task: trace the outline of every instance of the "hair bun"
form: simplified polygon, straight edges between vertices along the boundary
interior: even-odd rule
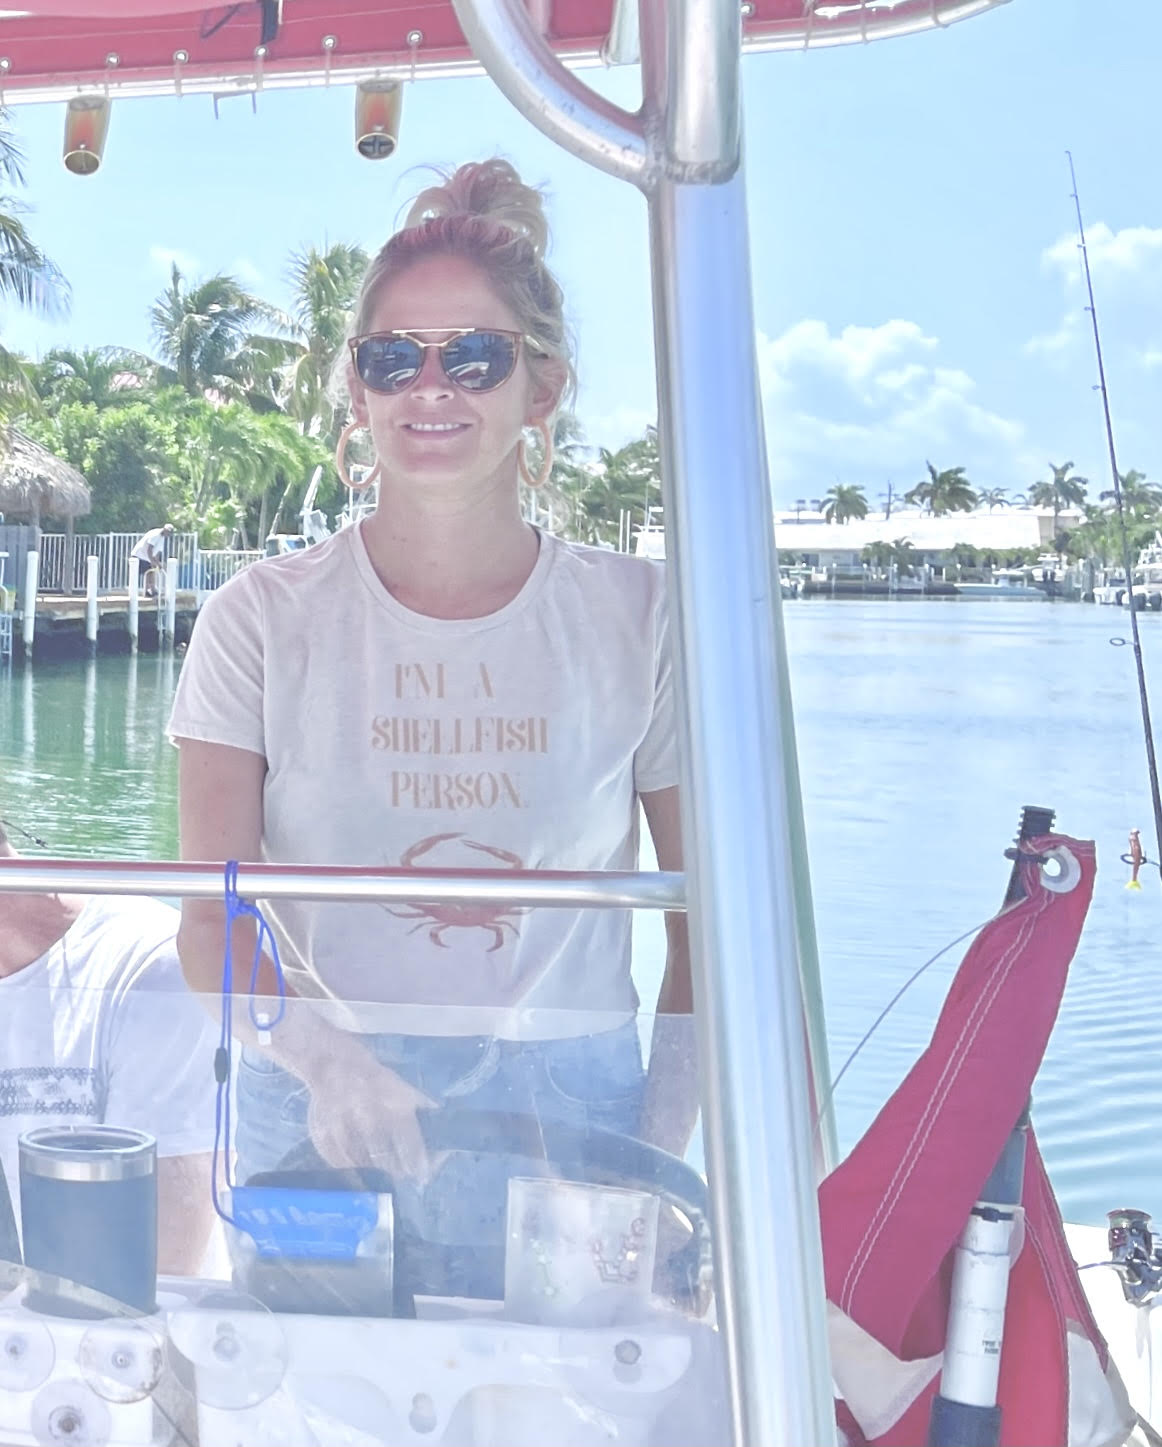
[[[523,183],[513,166],[505,160],[495,159],[465,163],[450,173],[442,172],[443,183],[426,189],[417,196],[407,213],[405,229],[417,227],[435,219],[469,216],[488,220],[528,240],[538,258],[544,258],[548,244],[548,225],[540,192]]]

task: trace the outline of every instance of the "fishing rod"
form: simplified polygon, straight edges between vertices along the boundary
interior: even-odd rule
[[[1158,858],[1154,863],[1162,880],[1162,800],[1139,627],[1133,589],[1133,563],[1125,514],[1121,477],[1119,471],[1099,327],[1083,219],[1072,152],[1067,151],[1072,188],[1071,195],[1075,205],[1083,272],[1087,291],[1099,380],[1097,388],[1101,395],[1106,436],[1113,481],[1113,490],[1122,548],[1122,558],[1126,579],[1133,655],[1135,663],[1155,827],[1155,838]]]

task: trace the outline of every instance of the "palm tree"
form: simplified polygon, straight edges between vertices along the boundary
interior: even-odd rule
[[[0,262],[0,299],[48,317],[60,316],[68,310],[69,288],[58,268],[33,241],[21,217],[28,209],[26,204],[12,194],[10,188],[24,185],[23,154],[8,121],[7,113],[0,108]],[[21,358],[0,345],[0,416],[10,416],[27,410],[30,404],[35,405],[35,394]]]
[[[291,313],[285,324],[292,338],[267,348],[266,395],[295,418],[303,435],[324,438],[330,447],[337,441],[343,419],[330,394],[330,380],[354,313],[362,278],[370,261],[366,252],[352,243],[336,243],[321,251],[313,246],[291,253],[288,276],[293,288]],[[301,479],[289,480],[275,511],[270,530],[277,531],[283,511]]]
[[[965,467],[958,467],[939,471],[928,461],[929,478],[915,485],[905,496],[905,503],[924,505],[933,516],[959,511],[971,512],[977,504],[977,495],[964,475]]]
[[[29,208],[7,190],[0,194],[0,297],[46,316],[58,316],[68,309],[69,286],[59,271],[31,239],[20,217]],[[7,113],[0,109],[0,185],[24,186],[23,154],[8,121]]]
[[[982,506],[987,506],[990,512],[996,507],[1010,506],[1006,489],[1000,488],[982,489],[978,494],[978,503]]]
[[[1123,505],[1126,509],[1147,511],[1154,510],[1162,506],[1162,488],[1148,481],[1145,475],[1132,469],[1125,474],[1119,474],[1120,491]],[[1101,501],[1114,501],[1116,497],[1115,490],[1109,489],[1100,494]]]
[[[1037,507],[1051,507],[1053,511],[1053,533],[1055,539],[1059,531],[1059,514],[1067,507],[1081,508],[1085,502],[1088,479],[1077,475],[1070,477],[1073,461],[1068,461],[1060,466],[1049,463],[1053,476],[1051,481],[1039,481],[1030,488],[1028,495],[1030,504]]]
[[[205,540],[226,543],[232,531],[241,530],[245,543],[247,518],[256,507],[258,542],[265,540],[270,490],[310,475],[312,468],[327,456],[315,440],[303,437],[293,420],[277,412],[261,414],[240,401],[217,404],[202,398],[191,398],[175,387],[158,394],[153,411],[159,422],[170,430],[177,443],[176,476],[167,484],[183,501],[173,509],[174,521],[199,531]]]
[[[175,262],[169,287],[157,298],[150,311],[153,331],[165,368],[159,369],[159,380],[175,382],[193,397],[216,391],[226,398],[242,394],[246,377],[238,358],[247,346],[254,347],[253,326],[260,322],[278,326],[281,320],[270,306],[245,291],[235,278],[221,272],[189,287]]]
[[[50,350],[39,363],[30,364],[28,370],[34,390],[50,412],[68,402],[87,403],[99,408],[140,399],[143,390],[149,386],[154,368],[148,358],[131,350],[112,346],[96,348],[55,348]]]
[[[312,246],[291,254],[289,276],[293,287],[292,324],[295,351],[289,378],[288,410],[299,422],[303,434],[328,436],[336,430],[336,410],[327,393],[336,357],[341,353],[370,257],[361,247],[348,243],[336,243],[321,251]]]
[[[865,492],[860,485],[835,484],[825,495],[822,511],[827,522],[841,524],[853,519],[861,519],[867,516],[869,508]]]
[[[860,555],[861,561],[876,567],[888,567],[895,559],[895,551],[892,543],[884,541],[874,541],[863,548]]]

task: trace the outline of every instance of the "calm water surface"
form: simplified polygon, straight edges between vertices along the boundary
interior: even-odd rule
[[[1010,869],[1003,857],[1024,803],[1056,807],[1060,829],[1098,842],[1099,873],[1095,896],[1054,1037],[1035,1092],[1034,1121],[1067,1216],[1098,1223],[1112,1206],[1133,1204],[1162,1215],[1162,1149],[1154,1130],[1162,1114],[1162,1006],[1153,983],[1162,957],[1162,891],[1155,871],[1138,894],[1125,891],[1128,870],[1120,862],[1130,827],[1141,827],[1149,852],[1154,852],[1131,652],[1108,641],[1127,634],[1129,618],[1116,610],[1042,603],[808,601],[786,607],[833,1068],[837,1069],[902,981],[940,947],[996,912]],[[179,665],[171,658],[146,656],[53,664],[0,676],[0,813],[33,831],[57,854],[172,857],[176,847],[176,757],[161,733]],[[855,1140],[926,1039],[963,946],[932,967],[894,1010],[845,1077],[836,1100],[843,1143]],[[1156,708],[1162,714],[1162,616],[1141,619]],[[660,927],[644,920],[637,932],[644,997],[660,960]]]

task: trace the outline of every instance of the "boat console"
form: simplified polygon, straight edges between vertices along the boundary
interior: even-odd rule
[[[452,1447],[674,1443],[712,1446],[729,1436],[725,1367],[713,1315],[705,1183],[690,1166],[627,1136],[509,1114],[461,1110],[433,1113],[425,1130],[428,1147],[444,1161],[459,1153],[486,1160],[499,1141],[524,1153],[526,1175],[509,1178],[503,1236],[450,1244],[424,1239],[381,1171],[330,1169],[307,1146],[279,1167],[223,1194],[220,1279],[157,1278],[146,1309],[126,1305],[92,1282],[139,1281],[143,1239],[121,1237],[94,1197],[111,1182],[109,1167],[57,1167],[55,1196],[36,1195],[23,1145],[16,1201],[24,1203],[25,1262],[10,1231],[5,1297],[0,1302],[0,1440],[8,1447],[70,1443],[77,1447],[238,1447],[373,1447],[428,1443]],[[71,1279],[57,1273],[43,1243],[54,1240],[52,1214],[69,1211],[82,1187],[91,1231],[88,1258],[71,1257]],[[76,1136],[95,1143],[127,1132],[91,1126]],[[125,1259],[100,1259],[104,1242]]]

